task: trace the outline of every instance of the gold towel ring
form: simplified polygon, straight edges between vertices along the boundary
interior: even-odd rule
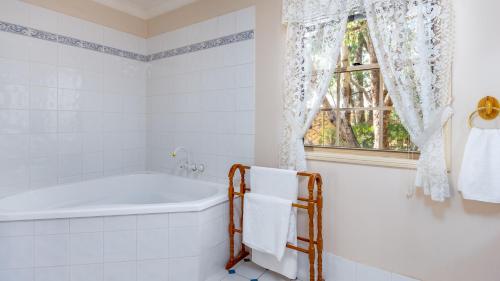
[[[472,129],[473,123],[473,119],[476,113],[483,119],[486,120],[492,120],[496,118],[499,114],[500,112],[500,105],[498,100],[494,97],[490,96],[487,96],[483,98],[478,102],[477,109],[470,114],[468,120],[468,127]]]

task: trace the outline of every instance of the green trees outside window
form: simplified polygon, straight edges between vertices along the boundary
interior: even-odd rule
[[[416,147],[411,141],[407,131],[401,124],[397,115],[393,110],[390,96],[385,88],[375,52],[369,33],[366,19],[361,16],[354,16],[349,20],[337,68],[332,78],[329,90],[324,100],[320,111],[304,139],[305,146],[333,147],[359,149],[382,150],[409,152],[417,151]]]

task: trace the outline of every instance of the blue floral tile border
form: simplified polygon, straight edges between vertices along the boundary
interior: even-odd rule
[[[199,51],[229,44],[243,41],[253,39],[254,37],[254,32],[255,31],[251,30],[246,31],[222,37],[201,42],[169,50],[163,51],[150,55],[150,61],[152,61],[184,54]]]
[[[112,55],[143,62],[147,62],[175,56],[203,50],[220,46],[252,39],[254,38],[254,31],[250,30],[221,37],[169,50],[163,51],[149,55],[145,55],[119,49],[79,39],[40,30],[15,24],[0,21],[0,31],[12,33],[52,42],[99,52]]]

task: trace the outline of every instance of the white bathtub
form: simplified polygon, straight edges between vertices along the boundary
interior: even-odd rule
[[[218,184],[166,175],[145,173],[106,178],[45,188],[0,199],[0,281],[31,281],[35,280],[68,281],[92,280],[101,281],[184,280],[203,281],[223,273],[228,254],[226,186]]]

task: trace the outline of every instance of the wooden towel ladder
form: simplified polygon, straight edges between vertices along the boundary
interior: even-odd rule
[[[322,274],[322,250],[323,246],[322,231],[322,206],[323,202],[322,193],[322,179],[320,174],[307,172],[298,172],[297,175],[308,178],[308,197],[299,197],[297,201],[304,202],[303,204],[297,203],[292,204],[293,207],[299,208],[307,210],[309,222],[308,238],[298,236],[297,239],[308,243],[308,249],[287,243],[286,247],[295,250],[308,254],[309,260],[310,281],[315,281],[315,260],[317,254],[317,281],[324,281]],[[249,255],[243,243],[241,243],[241,249],[239,253],[235,255],[235,243],[234,238],[236,233],[243,234],[243,216],[244,194],[251,189],[246,187],[245,178],[245,171],[251,167],[240,164],[233,164],[228,174],[229,180],[229,186],[228,190],[229,202],[229,226],[228,228],[230,241],[230,255],[229,260],[226,265],[226,269],[230,269],[243,259]],[[234,201],[235,197],[240,197],[241,206],[240,229],[235,229],[234,216]],[[236,171],[240,172],[240,187],[239,192],[235,191],[233,182]],[[314,218],[316,210],[316,240],[314,240],[315,229],[314,228]]]

